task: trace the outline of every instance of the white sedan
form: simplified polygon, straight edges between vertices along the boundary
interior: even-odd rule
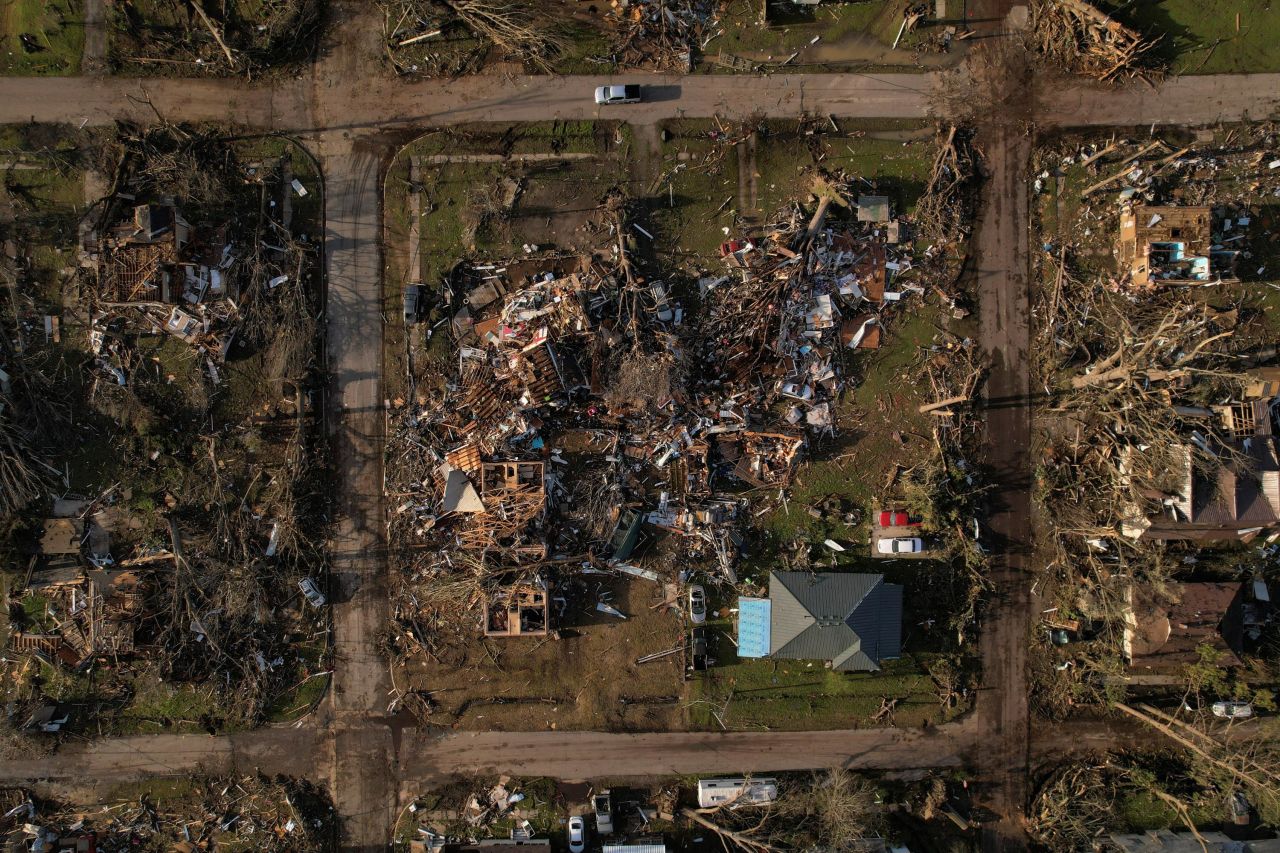
[[[887,555],[909,553],[919,553],[923,551],[923,541],[917,537],[898,537],[896,538],[881,538],[877,544],[877,549],[880,554]]]
[[[706,601],[704,588],[696,584],[689,587],[689,609],[690,619],[693,624],[700,624],[704,622],[706,617]]]
[[[584,819],[580,816],[572,816],[568,822],[568,840],[570,853],[582,853],[585,849],[585,824]]]

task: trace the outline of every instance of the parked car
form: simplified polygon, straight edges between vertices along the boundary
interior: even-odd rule
[[[585,840],[585,822],[583,818],[575,815],[569,818],[568,825],[568,846],[571,853],[583,853],[586,845]]]
[[[595,91],[595,101],[597,105],[638,103],[641,99],[641,87],[637,85],[614,85],[598,87]]]
[[[421,299],[422,289],[421,285],[415,283],[406,285],[403,300],[404,317],[406,325],[412,325],[417,323],[421,316]]]
[[[881,554],[919,553],[923,551],[923,541],[917,537],[895,537],[893,538],[881,538],[877,544],[877,550]]]
[[[327,604],[327,599],[315,581],[309,577],[305,577],[298,581],[299,588],[303,595],[309,603],[318,608],[323,607]]]
[[[1243,719],[1252,717],[1255,713],[1251,703],[1238,701],[1217,701],[1210,708],[1215,717],[1230,719]]]
[[[598,832],[601,836],[611,835],[613,830],[612,821],[612,813],[611,794],[608,788],[594,795],[592,799],[592,804]]]
[[[699,585],[690,585],[688,596],[690,621],[695,624],[700,624],[704,622],[706,617],[706,601],[704,589]]]
[[[879,515],[879,526],[884,527],[907,526],[920,526],[920,519],[912,519],[907,512],[898,510],[882,510]]]
[[[690,645],[691,656],[690,667],[692,671],[699,672],[707,670],[710,664],[710,660],[708,656],[708,646],[704,629],[696,626],[691,632]]]

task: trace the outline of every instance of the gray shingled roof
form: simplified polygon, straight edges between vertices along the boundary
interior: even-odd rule
[[[901,648],[902,586],[884,583],[882,574],[773,572],[770,578],[771,620],[770,655],[777,658],[830,660],[836,670],[878,670],[880,661],[899,656]]]

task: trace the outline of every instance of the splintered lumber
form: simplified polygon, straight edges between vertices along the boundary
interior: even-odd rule
[[[396,47],[405,47],[442,34],[443,30],[439,29],[435,29],[412,37],[407,38],[397,43]]]
[[[672,655],[680,652],[685,649],[684,644],[676,647],[644,656],[636,660],[637,665],[655,661]]]
[[[1105,156],[1113,152],[1121,146],[1119,142],[1114,141],[1103,148],[1081,161],[1081,166],[1086,167]]]
[[[1085,189],[1081,194],[1082,199],[1093,193],[1110,185],[1121,179],[1131,171],[1128,165],[1156,148],[1165,145],[1162,141],[1158,140],[1151,143],[1136,153],[1128,157],[1120,163],[1121,169],[1117,172]]]
[[[1037,0],[1033,5],[1033,19],[1040,52],[1057,60],[1071,71],[1088,75],[1102,82],[1111,82],[1122,76],[1146,77],[1152,71],[1150,53],[1157,43],[1157,39],[1147,39],[1084,0]]]

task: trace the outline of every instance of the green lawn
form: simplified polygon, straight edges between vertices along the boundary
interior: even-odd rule
[[[768,26],[760,23],[761,0],[730,0],[726,5],[720,21],[724,34],[710,41],[706,49],[706,63],[715,68],[714,58],[721,52],[759,63],[784,63],[796,70],[816,69],[826,65],[893,66],[908,70],[916,67],[909,50],[930,37],[931,29],[925,25],[903,36],[897,52],[886,51],[898,34],[908,0],[839,0],[812,6],[797,6],[784,0],[771,2]]]
[[[0,0],[0,74],[22,76],[76,74],[79,70],[84,38],[83,19],[79,0]],[[26,47],[19,37],[24,35],[31,36]]]
[[[1280,5],[1272,0],[1115,0],[1106,0],[1097,5],[1117,12],[1118,17],[1148,35],[1164,37],[1158,53],[1170,63],[1172,73],[1212,74],[1280,71]]]
[[[692,728],[720,730],[713,709],[729,729],[813,730],[863,727],[886,724],[888,720],[874,720],[885,699],[897,700],[892,721],[900,727],[942,722],[950,716],[942,710],[932,681],[923,667],[929,656],[906,653],[901,659],[885,662],[880,673],[840,673],[827,669],[822,661],[770,660],[736,659],[733,646],[720,632],[732,632],[731,626],[709,628],[709,639],[719,664],[711,670],[710,677],[692,684],[690,718]]]

